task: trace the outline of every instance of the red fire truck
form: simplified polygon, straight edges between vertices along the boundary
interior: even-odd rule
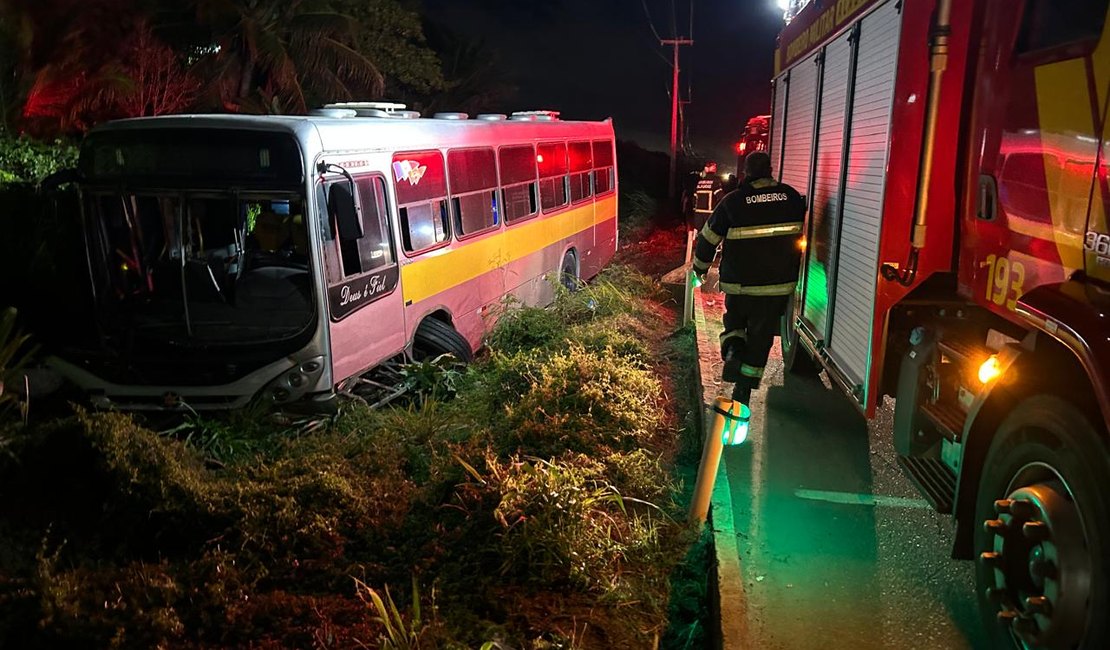
[[[1110,223],[1110,172],[1107,112],[1110,93],[1110,0],[828,0],[810,3],[783,29],[776,56],[770,149],[777,176],[807,196],[808,214],[802,280],[783,322],[782,344],[785,363],[794,373],[821,368],[871,417],[884,396],[895,397],[894,444],[901,466],[937,510],[955,517],[954,557],[975,560],[980,607],[995,646],[1029,648],[1110,648]]]
[[[743,178],[743,161],[747,154],[757,151],[766,151],[768,147],[768,140],[771,115],[760,115],[749,118],[739,139],[734,146],[737,157],[737,178]]]

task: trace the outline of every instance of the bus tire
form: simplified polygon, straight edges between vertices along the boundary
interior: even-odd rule
[[[577,291],[580,285],[577,257],[575,252],[572,248],[564,254],[560,267],[560,283],[569,291]]]
[[[784,368],[788,373],[799,376],[817,376],[821,370],[820,364],[816,362],[800,344],[797,331],[792,325],[795,298],[791,295],[780,321],[780,343]]]
[[[1110,647],[1110,619],[1104,615],[1110,606],[1110,466],[1105,443],[1089,420],[1075,406],[1054,395],[1036,395],[1019,403],[998,428],[986,459],[976,499],[975,551],[977,594],[981,617],[993,648],[1049,647],[1094,649]]]
[[[460,361],[467,363],[473,361],[473,352],[467,340],[451,325],[435,318],[430,317],[423,320],[414,334],[413,355],[416,360],[434,358],[444,354],[451,354]]]

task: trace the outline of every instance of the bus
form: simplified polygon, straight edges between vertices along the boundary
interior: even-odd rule
[[[617,172],[612,121],[564,121],[553,111],[486,114],[439,113],[428,119],[393,103],[329,104],[304,116],[185,115],[115,121],[92,130],[83,142],[76,174],[98,345],[57,354],[48,364],[87,394],[95,407],[129,410],[241,408],[257,398],[277,404],[327,405],[386,360],[450,354],[469,362],[507,296],[533,307],[551,303],[558,280],[570,285],[592,278],[611,260],[617,245]]]

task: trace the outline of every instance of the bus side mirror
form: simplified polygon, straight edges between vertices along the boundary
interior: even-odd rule
[[[353,183],[337,183],[330,184],[328,192],[328,211],[337,233],[339,239],[343,241],[350,241],[359,239],[364,235],[363,226],[356,207],[353,190]]]

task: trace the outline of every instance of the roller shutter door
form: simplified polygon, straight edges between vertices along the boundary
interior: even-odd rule
[[[774,103],[771,130],[772,128],[769,153],[771,157],[774,173],[777,178],[780,173],[780,161],[782,148],[782,135],[784,128],[784,119],[789,85],[787,75],[783,74],[775,80]]]
[[[815,52],[793,68],[790,73],[789,96],[784,132],[785,136],[782,169],[778,175],[781,180],[795,189],[801,194],[807,195],[810,175],[816,100],[818,71]]]
[[[836,238],[840,204],[839,193],[842,166],[844,130],[851,59],[851,44],[848,33],[829,44],[826,49],[820,103],[820,121],[817,131],[817,145],[811,205],[808,256],[805,278],[803,317],[818,338],[825,339],[829,301],[829,280]]]
[[[892,0],[864,18],[861,26],[858,59],[850,120],[849,151],[841,230],[836,251],[836,267],[832,322],[827,348],[832,359],[848,380],[862,386],[869,370],[878,263],[879,240],[893,94],[901,20],[897,3]]]

